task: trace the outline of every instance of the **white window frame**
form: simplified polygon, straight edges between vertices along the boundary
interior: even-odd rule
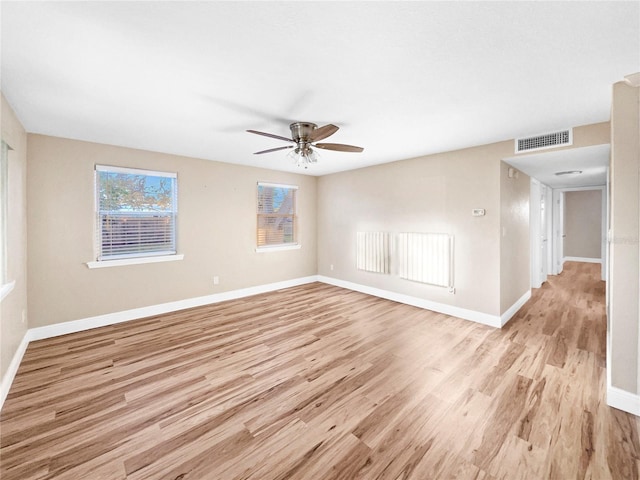
[[[299,187],[295,185],[284,184],[265,182],[257,182],[256,191],[256,252],[261,253],[288,250],[300,249],[301,247],[299,236],[298,200],[298,193]],[[293,242],[288,242],[284,243],[259,245],[259,228],[261,216],[266,214],[259,211],[259,195],[260,187],[283,188],[293,190],[293,238]]]
[[[0,168],[0,302],[12,291],[15,285],[15,281],[9,281],[8,272],[8,251],[7,247],[8,239],[8,195],[9,151],[11,148],[3,139],[1,143]]]
[[[95,212],[95,223],[94,227],[96,260],[87,263],[88,268],[98,268],[147,263],[164,262],[184,259],[184,255],[177,253],[177,240],[178,192],[177,173],[156,171],[133,168],[120,167],[100,165],[96,165],[94,174]],[[105,213],[100,211],[100,203],[99,172],[104,172],[133,175],[139,175],[172,178],[174,182],[172,190],[172,210],[169,216],[173,222],[173,249],[152,251],[105,255],[102,251],[102,215]]]

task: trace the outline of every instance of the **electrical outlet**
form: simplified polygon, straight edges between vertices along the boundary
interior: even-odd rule
[[[219,278],[218,276],[214,276],[213,279],[213,283],[214,285],[218,285],[219,283]]]
[[[333,271],[334,270],[334,266],[332,263],[330,266],[330,270]]]
[[[24,310],[22,310],[22,314],[21,317],[22,323],[26,323],[26,311]]]

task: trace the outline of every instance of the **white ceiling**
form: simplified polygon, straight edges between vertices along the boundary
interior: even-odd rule
[[[610,152],[610,144],[545,152],[504,159],[506,162],[544,184],[553,188],[566,188],[590,186],[601,186],[606,184]],[[556,175],[557,172],[578,171],[582,173],[563,175]]]
[[[1,89],[28,131],[32,132],[222,161],[318,175],[609,120],[611,85],[640,69],[640,2],[202,2],[1,2],[2,51]],[[247,128],[288,136],[290,121],[310,121],[321,125],[332,122],[341,130],[326,141],[364,146],[363,154],[320,151],[321,162],[302,172],[286,160],[286,151],[256,156],[252,152],[284,145],[277,140],[246,133]]]

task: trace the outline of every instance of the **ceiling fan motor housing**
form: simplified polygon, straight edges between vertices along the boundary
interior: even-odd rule
[[[317,125],[313,123],[303,122],[295,122],[290,125],[290,129],[292,134],[292,138],[296,143],[303,142],[310,142],[311,134],[317,127]]]

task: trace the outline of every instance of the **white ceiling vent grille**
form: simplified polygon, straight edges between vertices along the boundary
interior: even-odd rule
[[[572,129],[563,130],[551,133],[537,135],[524,138],[515,139],[515,153],[519,153],[556,147],[572,145]]]

